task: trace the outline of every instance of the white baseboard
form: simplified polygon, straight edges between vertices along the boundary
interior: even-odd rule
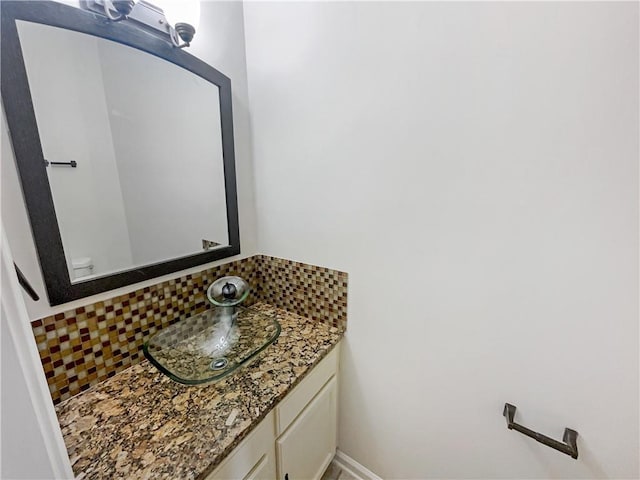
[[[348,474],[359,480],[381,480],[383,479],[341,451],[337,449],[333,462]]]

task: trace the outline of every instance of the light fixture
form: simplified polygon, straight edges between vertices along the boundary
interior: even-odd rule
[[[124,20],[130,20],[132,24],[155,34],[160,34],[178,48],[188,47],[194,36],[199,23],[200,15],[200,0],[155,0],[154,4],[141,0],[84,0],[82,4],[84,8],[104,15],[111,21],[117,22]]]
[[[161,8],[169,25],[170,31],[170,36],[174,46],[181,48],[189,45],[199,25],[200,15],[200,0],[155,0],[157,6]],[[178,37],[184,41],[186,45],[179,45],[178,41]]]
[[[111,2],[103,1],[103,9],[104,13],[109,19],[113,21],[117,21],[124,20],[131,12],[134,6],[135,2],[134,0],[112,0]],[[114,9],[118,12],[118,16],[113,16],[109,7],[108,3],[111,3]]]
[[[101,14],[105,16],[111,21],[116,22],[127,19],[131,13],[136,3],[135,0],[81,0],[80,4],[84,8]]]

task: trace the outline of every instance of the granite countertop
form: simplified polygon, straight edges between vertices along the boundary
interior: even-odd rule
[[[242,367],[225,379],[209,385],[189,386],[176,383],[161,373],[146,360],[125,370],[106,381],[58,405],[56,410],[74,473],[78,479],[194,479],[206,477],[270,411],[341,339],[343,332],[326,324],[308,319],[260,302],[251,307],[269,315],[276,315],[282,328],[279,338],[249,365]]]

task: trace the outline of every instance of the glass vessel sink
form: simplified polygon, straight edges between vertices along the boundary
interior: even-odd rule
[[[276,319],[250,308],[236,307],[217,307],[187,319],[178,322],[160,331],[143,345],[144,356],[163,373],[179,383],[194,385],[216,381],[228,375],[257,355],[276,340],[282,330]]]

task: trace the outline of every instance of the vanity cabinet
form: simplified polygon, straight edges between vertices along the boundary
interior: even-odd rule
[[[275,480],[319,480],[336,452],[337,430],[337,383],[339,352],[339,343],[259,424],[205,480]]]

